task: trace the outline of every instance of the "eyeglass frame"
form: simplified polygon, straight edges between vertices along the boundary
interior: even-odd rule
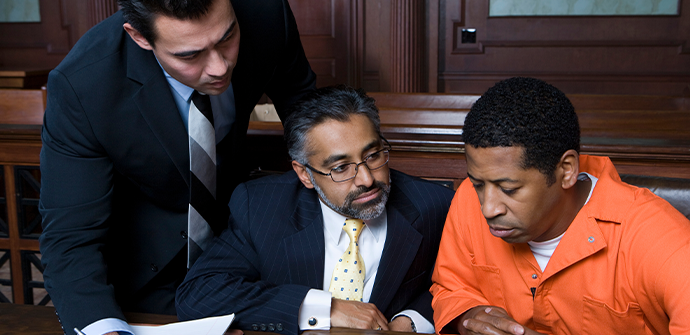
[[[329,173],[324,173],[316,169],[307,163],[303,165],[312,171],[324,176],[330,176],[331,180],[337,183],[340,183],[352,180],[356,177],[358,173],[358,169],[360,165],[364,164],[370,172],[377,170],[388,164],[390,159],[390,155],[384,164],[372,170],[366,163],[367,159],[376,154],[382,152],[387,151],[389,154],[392,149],[391,145],[385,138],[381,136],[381,138],[385,143],[387,147],[385,147],[382,149],[368,155],[362,161],[358,163],[347,163],[350,164],[355,164],[355,173],[353,177],[346,179],[337,181],[333,178],[332,171],[338,167],[331,169]]]

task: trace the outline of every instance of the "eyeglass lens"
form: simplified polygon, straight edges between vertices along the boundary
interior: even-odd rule
[[[354,178],[356,176],[359,164],[365,164],[370,171],[378,169],[385,165],[389,159],[389,154],[388,150],[384,149],[373,154],[369,156],[362,162],[358,164],[356,163],[351,163],[338,166],[332,169],[331,172],[332,179],[337,182],[344,181]]]

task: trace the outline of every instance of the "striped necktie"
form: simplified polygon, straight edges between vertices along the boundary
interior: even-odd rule
[[[213,232],[210,225],[215,210],[216,196],[216,145],[212,111],[209,96],[198,92],[194,91],[190,106],[188,122],[190,165],[190,199],[188,215],[188,257],[187,268],[191,267],[203,250],[207,248],[213,236]]]
[[[364,262],[358,248],[358,238],[365,224],[362,220],[356,219],[349,219],[345,221],[342,229],[346,232],[350,239],[350,244],[342,256],[337,262],[333,272],[329,290],[334,298],[346,300],[362,301],[365,275],[365,269]]]

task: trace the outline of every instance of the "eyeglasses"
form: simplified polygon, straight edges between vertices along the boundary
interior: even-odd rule
[[[305,164],[306,167],[319,174],[326,176],[330,176],[334,182],[344,182],[355,178],[358,172],[359,166],[363,164],[371,171],[377,170],[387,164],[389,160],[390,147],[387,147],[371,154],[364,158],[363,162],[357,163],[353,163],[343,164],[331,169],[329,173],[324,173],[314,168],[308,164]]]

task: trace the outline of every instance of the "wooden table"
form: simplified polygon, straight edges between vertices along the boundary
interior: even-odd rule
[[[62,331],[53,307],[0,303],[0,334],[7,335],[61,335]],[[404,333],[384,331],[366,330],[358,330],[339,328],[335,328],[329,331],[307,331],[303,334],[314,335],[412,335],[415,333]],[[136,323],[161,324],[169,323],[177,321],[177,317],[169,315],[161,315],[137,313],[126,313],[129,322]],[[277,333],[272,333],[252,331],[245,331],[244,334],[252,335],[279,334]],[[74,335],[70,332],[67,332],[68,335]]]

